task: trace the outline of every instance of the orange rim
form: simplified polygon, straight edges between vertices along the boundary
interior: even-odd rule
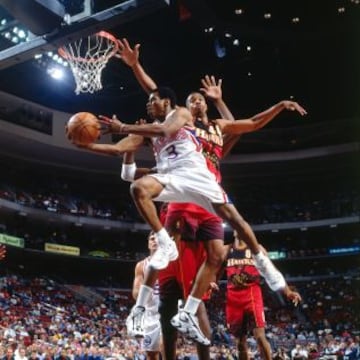
[[[113,49],[106,57],[107,60],[113,56],[115,55],[118,50],[119,47],[117,39],[112,34],[105,31],[101,31],[96,33],[94,35],[106,38],[114,43],[114,47]],[[86,59],[81,57],[73,57],[67,50],[64,46],[63,46],[58,49],[58,51],[59,55],[65,59],[68,60],[74,60],[80,62],[95,62],[99,60],[94,58],[90,59]]]

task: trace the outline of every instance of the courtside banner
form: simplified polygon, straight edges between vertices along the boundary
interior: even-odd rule
[[[80,255],[80,248],[71,246],[55,244],[51,243],[45,243],[45,251],[50,252],[56,253],[69,255],[78,256]]]
[[[12,236],[5,234],[0,234],[0,243],[8,245],[17,247],[24,248],[24,239],[13,236]]]

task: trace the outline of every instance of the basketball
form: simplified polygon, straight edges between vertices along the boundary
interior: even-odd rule
[[[68,121],[65,129],[68,139],[76,144],[85,145],[95,142],[99,138],[100,134],[100,124],[97,118],[94,114],[87,112],[80,112],[73,115]]]

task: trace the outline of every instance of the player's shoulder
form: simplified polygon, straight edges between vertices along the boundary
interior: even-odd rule
[[[138,261],[135,266],[135,272],[138,272],[142,271],[145,264],[146,259],[145,259]]]
[[[186,114],[188,115],[189,113],[191,117],[191,113],[190,112],[186,107],[182,106],[176,106],[174,110],[174,113],[184,115],[182,114]]]
[[[194,121],[193,117],[188,109],[184,107],[180,107],[176,109],[176,114],[177,116],[182,118],[185,123],[186,126],[190,127],[194,127]]]

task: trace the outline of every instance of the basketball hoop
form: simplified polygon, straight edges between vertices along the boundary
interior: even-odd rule
[[[75,94],[85,93],[93,93],[98,90],[102,89],[101,77],[102,71],[111,57],[115,55],[118,50],[118,43],[116,38],[111,34],[105,31],[101,31],[82,39],[78,40],[63,46],[58,49],[59,55],[68,61],[75,79],[76,85]]]

